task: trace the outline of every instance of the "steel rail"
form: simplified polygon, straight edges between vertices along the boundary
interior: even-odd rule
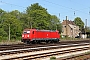
[[[77,47],[70,48],[72,47],[68,48],[57,49],[51,50],[41,51],[40,53],[40,51],[33,53],[34,52],[30,52],[19,54],[15,54],[17,55],[10,56],[10,58],[6,58],[7,59],[19,59],[23,58],[21,59],[26,59],[27,56],[29,60],[30,59],[34,59],[46,57],[50,56],[48,57],[55,55],[69,53],[79,51],[88,50],[89,49],[89,45],[85,46],[81,46]],[[0,58],[2,58],[1,56]],[[5,59],[5,57],[3,58]],[[21,55],[22,55],[22,56],[21,57]],[[7,55],[7,57],[8,57],[8,56]],[[17,57],[16,58],[16,56],[17,56]]]
[[[71,47],[79,46],[83,45],[81,46],[88,45],[88,43],[82,43],[80,44],[74,44],[64,45],[52,46],[48,46],[46,47],[47,46],[43,47],[30,48],[20,49],[10,50],[0,51],[0,56],[3,55],[14,54],[18,53],[22,53],[26,51],[27,53],[27,51],[30,52],[38,51],[43,50],[43,51],[46,50],[52,49],[63,48],[68,47],[66,48]]]

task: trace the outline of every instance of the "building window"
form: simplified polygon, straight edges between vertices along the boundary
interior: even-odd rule
[[[66,29],[66,26],[65,27]]]

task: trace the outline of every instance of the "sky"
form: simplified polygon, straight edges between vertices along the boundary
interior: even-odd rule
[[[40,3],[38,4],[47,9],[48,13],[52,15],[56,15],[60,20],[61,22],[66,19],[66,15],[68,18],[68,20],[72,20],[73,21],[75,17],[80,17],[86,26],[86,18],[87,20],[87,26],[90,27],[90,22],[89,24],[90,18],[90,0],[0,0],[0,8],[6,11],[20,10],[18,11],[23,12],[24,12],[28,6],[31,6],[31,4],[38,3]]]

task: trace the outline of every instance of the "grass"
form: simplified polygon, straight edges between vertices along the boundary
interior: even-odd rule
[[[84,38],[86,39],[80,38],[74,38],[66,37],[68,38],[64,37],[66,38],[60,38],[60,41],[73,41],[84,40],[90,40],[90,38]]]
[[[0,44],[17,44],[22,43],[20,40],[0,40]]]
[[[52,56],[51,58],[50,56],[50,60],[56,60],[56,57]]]
[[[85,54],[90,54],[90,52],[85,52]]]

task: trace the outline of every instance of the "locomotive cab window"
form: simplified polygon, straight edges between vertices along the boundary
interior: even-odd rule
[[[30,33],[30,31],[27,31],[27,33]]]
[[[29,32],[31,31],[25,31],[22,33],[27,34],[31,33]]]

